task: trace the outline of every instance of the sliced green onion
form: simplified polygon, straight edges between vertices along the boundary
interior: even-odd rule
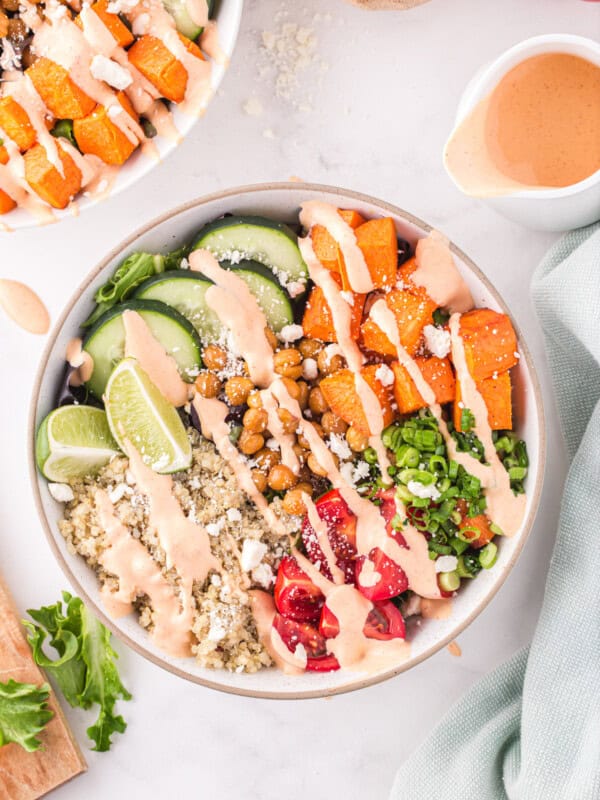
[[[437,447],[441,440],[441,435],[439,432],[431,430],[416,430],[414,437],[414,445],[419,449],[426,451],[433,451]]]
[[[430,498],[421,498],[413,496],[411,503],[416,508],[427,508],[431,502]]]
[[[448,471],[448,464],[445,458],[439,455],[432,455],[429,460],[429,471],[433,473],[437,473],[439,475],[446,475]]]
[[[419,465],[420,459],[420,454],[417,449],[404,443],[395,453],[396,463],[397,466],[403,468],[415,468]]]
[[[391,525],[394,530],[398,530],[403,527],[404,521],[401,515],[399,514],[395,514],[391,521]]]
[[[502,536],[505,534],[504,533],[500,527],[496,524],[492,522],[492,523],[488,524],[490,529],[494,535]]]
[[[452,548],[447,545],[440,545],[429,541],[428,546],[429,550],[434,552],[440,555],[452,555]]]
[[[467,552],[462,556],[464,563],[465,567],[473,576],[477,574],[481,569],[481,565],[479,562],[479,558],[477,554],[471,552]]]
[[[508,471],[510,479],[518,481],[524,479],[527,473],[527,469],[525,467],[521,467],[515,466],[516,467],[511,467]]]
[[[396,486],[396,497],[400,500],[406,505],[412,503],[414,498],[411,492],[404,485],[400,484]]]
[[[367,463],[371,465],[376,464],[378,460],[376,450],[371,447],[367,447],[362,454],[362,456]]]
[[[456,571],[460,578],[472,578],[475,576],[466,568],[464,559],[461,554],[459,556]]]
[[[496,562],[497,558],[498,549],[495,543],[489,542],[486,546],[481,549],[479,553],[479,564],[485,569],[489,569],[493,567]]]
[[[440,588],[446,592],[455,592],[460,586],[460,578],[456,570],[451,572],[443,572],[439,574],[438,579]]]
[[[471,410],[467,408],[463,408],[461,411],[461,415],[460,426],[462,432],[467,433],[471,431],[475,425],[475,418]]]
[[[458,475],[459,465],[457,461],[451,460],[448,466],[448,477],[452,480],[456,480]]]
[[[457,536],[450,538],[449,543],[456,555],[462,555],[467,548],[469,547],[469,543],[465,541],[460,539]]]
[[[475,527],[462,527],[457,532],[457,537],[461,540],[465,542],[470,543],[478,539],[481,532]]]

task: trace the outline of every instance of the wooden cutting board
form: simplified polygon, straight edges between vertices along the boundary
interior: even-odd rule
[[[48,703],[55,715],[40,736],[43,748],[33,753],[28,753],[14,742],[0,748],[0,800],[34,800],[86,770],[87,765],[71,733],[53,692]],[[0,576],[0,681],[6,682],[12,677],[15,681],[39,685],[47,681],[46,677],[34,662],[20,623],[20,618],[5,585]]]

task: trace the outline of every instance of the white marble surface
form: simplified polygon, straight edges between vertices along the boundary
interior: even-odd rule
[[[408,674],[362,692],[325,700],[294,702],[256,701],[224,695],[181,682],[120,646],[121,670],[136,699],[122,707],[130,726],[108,755],[88,752],[89,773],[53,794],[61,800],[177,796],[243,800],[316,797],[385,798],[396,768],[473,682],[530,640],[537,619],[555,528],[565,463],[549,386],[540,331],[528,298],[529,276],[555,236],[530,232],[461,196],[442,172],[440,153],[462,88],[477,67],[516,41],[540,33],[559,31],[592,35],[600,29],[598,6],[578,0],[435,0],[411,12],[364,13],[338,0],[289,1],[290,18],[316,28],[319,55],[330,64],[320,81],[310,78],[313,113],[300,112],[274,96],[270,82],[257,76],[259,31],[273,28],[274,14],[282,5],[274,0],[247,0],[239,46],[224,85],[203,121],[175,154],[135,187],[81,216],[56,226],[5,235],[0,239],[0,276],[26,280],[38,290],[55,318],[76,284],[106,251],[138,226],[186,199],[237,184],[299,177],[356,189],[394,202],[441,228],[483,268],[502,292],[527,338],[540,372],[548,416],[549,458],[542,508],[522,558],[489,609],[460,637],[461,659],[442,652]],[[2,457],[0,461],[0,567],[22,609],[52,602],[67,584],[50,554],[33,508],[27,475],[25,428],[29,390],[44,341],[21,332],[0,316],[0,377],[2,381]],[[88,716],[69,710],[69,717],[84,747]],[[242,106],[254,94],[265,108],[261,116],[246,115]],[[275,139],[263,136],[264,129],[272,129]],[[327,17],[312,23],[316,11]]]

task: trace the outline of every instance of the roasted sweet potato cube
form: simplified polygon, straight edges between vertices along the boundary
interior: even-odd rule
[[[388,288],[394,285],[396,281],[398,256],[398,249],[397,236],[394,222],[390,217],[369,220],[356,228],[355,233],[357,243],[363,254],[370,273],[374,288]]]
[[[418,348],[424,326],[433,322],[432,313],[437,307],[435,303],[426,296],[421,296],[405,289],[394,289],[386,294],[385,298],[388,305],[394,313],[399,328],[400,342],[410,355],[414,354]],[[387,337],[371,319],[366,319],[361,328],[363,343],[365,347],[382,355],[397,356],[395,349]]]
[[[0,215],[7,213],[16,207],[16,203],[7,193],[0,189]],[[7,150],[4,146],[0,146],[0,165],[4,165],[8,163],[9,157]]]
[[[132,142],[129,138],[109,116],[105,107],[98,105],[92,113],[82,120],[75,120],[73,124],[73,132],[79,148],[83,153],[96,155],[104,162],[111,165],[121,165],[126,161],[137,146],[136,142]],[[118,98],[125,110],[136,119],[135,113],[128,99],[124,93],[120,92]]]
[[[133,34],[116,13],[109,13],[107,9],[109,0],[99,0],[91,5],[91,10],[95,12],[112,35],[119,47],[128,47],[134,40]]]
[[[48,159],[46,151],[41,145],[37,144],[24,154],[25,168],[25,178],[33,190],[44,200],[55,208],[65,208],[73,197],[80,190],[82,177],[81,172],[70,155],[58,144],[58,150],[59,156],[63,166],[64,176],[58,170]]]
[[[321,391],[334,414],[363,433],[369,435],[373,432],[369,428],[368,421],[356,388],[354,375],[350,369],[342,369],[323,379],[320,384]],[[379,365],[368,365],[361,370],[361,374],[367,383],[376,395],[382,408],[384,425],[389,425],[393,418],[391,388],[383,385],[376,375]]]
[[[344,274],[343,267],[343,255],[335,240],[324,226],[320,225],[315,225],[311,230],[311,238],[312,246],[316,256],[324,267],[332,271]],[[350,227],[355,228],[364,223],[364,219],[357,211],[340,209],[339,208],[338,213]],[[345,288],[349,288],[346,282]]]
[[[507,371],[494,377],[488,378],[476,383],[477,389],[484,400],[488,411],[488,422],[492,430],[512,430],[512,390],[510,373]],[[459,383],[457,381],[456,392],[456,400],[453,411],[453,421],[457,430],[461,432],[462,403]]]
[[[510,319],[507,315],[499,313],[488,308],[481,308],[469,312],[462,315],[460,321],[460,334],[463,340],[466,360],[469,371],[477,383],[478,382],[509,369],[518,362],[516,335]]]
[[[137,39],[128,51],[128,57],[130,62],[159,91],[162,97],[177,103],[184,100],[188,77],[187,71],[181,62],[177,60],[160,39],[151,35],[144,35]],[[195,43],[183,36],[179,35],[187,50],[198,58],[203,59],[202,52]]]
[[[10,96],[5,96],[0,101],[0,127],[7,135],[19,148],[23,152],[31,147],[35,144],[37,137],[36,133],[27,113],[19,103]]]
[[[440,359],[433,356],[429,358],[416,357],[415,361],[425,380],[434,392],[436,402],[442,405],[453,401],[455,397],[455,379],[452,367],[448,358]],[[400,413],[406,414],[411,413],[427,405],[405,367],[396,361],[391,364],[394,374],[394,396]]]
[[[305,336],[327,342],[337,342],[337,338],[330,309],[320,287],[315,286],[312,290],[306,305],[302,323]],[[354,301],[352,306],[351,323],[351,334],[354,340],[358,338],[360,331],[360,326],[365,299],[365,295],[359,294],[354,294]],[[333,275],[338,285],[342,282],[338,274]]]
[[[67,71],[63,67],[44,57],[39,57],[26,71],[42,100],[52,115],[58,119],[80,119],[91,113],[96,105],[94,100],[75,84]]]

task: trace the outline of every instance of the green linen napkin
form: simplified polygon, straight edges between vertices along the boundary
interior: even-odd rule
[[[453,708],[421,748],[399,769],[390,800],[438,800],[449,797],[465,800],[600,800],[600,223],[567,234],[551,250],[535,272],[532,283],[533,300],[544,332],[563,430],[572,461],[565,486],[557,539],[548,576],[542,610],[531,646],[484,678]]]

